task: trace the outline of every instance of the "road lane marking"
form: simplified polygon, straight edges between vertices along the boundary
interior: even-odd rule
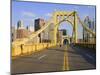
[[[39,60],[45,57],[47,55],[43,55],[38,58]]]
[[[65,47],[64,57],[63,70],[66,71],[64,70],[69,70],[69,66],[68,57],[67,49],[69,48]]]
[[[68,51],[68,45],[66,48],[66,53],[65,51],[66,55],[66,58],[67,62],[66,60],[67,66],[67,70],[69,70],[69,63],[68,58],[68,54],[67,49]]]

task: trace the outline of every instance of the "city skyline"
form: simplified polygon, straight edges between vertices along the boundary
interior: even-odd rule
[[[73,10],[77,11],[79,16],[80,16],[81,20],[82,20],[86,17],[84,16],[88,16],[92,19],[96,18],[95,17],[95,6],[91,6],[85,5],[87,6],[82,5],[78,5],[62,4],[46,3],[30,2],[16,1],[12,1],[12,25],[15,25],[16,26],[18,21],[21,20],[25,21],[24,22],[24,26],[26,27],[30,25],[33,25],[34,27],[34,20],[38,18],[42,18],[46,20],[47,21],[49,20],[52,15],[54,11],[75,11]],[[66,29],[68,30],[68,34],[71,34],[72,33],[72,29],[71,25],[70,25],[67,23],[63,22],[59,27],[61,29]],[[78,36],[82,38],[82,28],[79,24],[78,32],[80,32]],[[66,24],[68,25],[65,25]]]

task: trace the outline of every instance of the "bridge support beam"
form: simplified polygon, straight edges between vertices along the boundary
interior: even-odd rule
[[[78,40],[78,32],[77,31],[78,27],[77,24],[78,26],[77,21],[77,14],[76,16],[77,12],[75,10],[74,15],[74,35],[73,33],[74,37],[74,43],[77,43],[78,42],[77,38]]]
[[[57,21],[57,17],[56,12],[53,17],[54,21],[54,31],[53,36],[53,40],[52,40],[54,44],[57,44],[57,26],[59,26],[55,24],[59,23]]]

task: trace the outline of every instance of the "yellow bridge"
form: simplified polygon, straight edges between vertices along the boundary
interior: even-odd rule
[[[37,52],[46,48],[52,47],[62,44],[61,42],[57,41],[57,36],[58,28],[60,24],[61,23],[65,21],[69,23],[70,23],[70,24],[72,27],[73,28],[72,37],[71,36],[72,40],[71,43],[73,43],[75,45],[82,45],[83,43],[78,43],[78,27],[78,23],[80,23],[79,25],[80,25],[89,33],[95,37],[96,37],[95,31],[94,33],[91,29],[90,30],[87,26],[87,25],[84,24],[83,21],[82,22],[77,12],[75,11],[70,12],[64,11],[56,11],[52,14],[52,18],[51,16],[50,20],[48,20],[44,26],[45,27],[43,27],[37,31],[33,33],[29,36],[27,38],[17,39],[13,42],[12,43],[12,56],[18,56],[22,54],[31,54],[33,52]],[[40,34],[51,25],[52,24],[54,25],[54,29],[51,31],[50,31],[49,35],[53,35],[53,37],[50,43],[32,43],[31,40],[38,36]],[[86,44],[90,45],[87,43],[84,44],[88,45]],[[67,38],[69,37],[65,37],[63,38]],[[60,18],[60,19],[57,18],[61,17]],[[93,47],[95,46],[90,46]]]

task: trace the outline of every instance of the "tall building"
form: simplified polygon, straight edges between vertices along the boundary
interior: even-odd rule
[[[27,30],[31,32],[34,32],[34,22],[32,21],[31,20],[30,25],[27,26]]]
[[[88,42],[89,36],[88,32],[83,28],[83,40],[86,42]],[[90,25],[90,21],[89,16],[86,16],[84,20],[84,23],[89,29]]]
[[[84,20],[84,24],[90,29],[93,31],[94,31],[95,27],[94,29],[95,26],[94,21],[93,21],[88,17],[90,16],[86,16]],[[93,39],[92,33],[91,35],[89,32],[87,32],[83,27],[83,38],[84,42],[91,42]]]
[[[34,28],[36,32],[37,31],[42,28],[45,24],[45,20],[40,18],[36,19],[35,18],[34,24],[35,22],[34,26],[35,24]],[[43,41],[45,37],[46,36],[45,31],[43,32],[42,33],[38,35],[40,39],[40,42],[44,42]]]
[[[45,23],[44,19],[38,18],[39,19],[35,19],[35,28],[34,26],[36,32],[38,30],[45,25]]]
[[[19,20],[17,24],[17,28],[16,33],[17,31],[16,36],[17,39],[21,38],[25,38],[29,36],[29,32],[24,26],[23,21]]]
[[[52,23],[51,23],[48,28],[48,40],[49,38],[50,42],[55,42],[53,41],[54,39],[54,26],[56,26]]]
[[[19,20],[17,23],[17,29],[24,29],[24,25],[22,20]]]
[[[28,27],[27,25],[27,30],[31,32],[34,32],[34,26],[33,25],[29,25]]]
[[[66,29],[62,29],[58,31],[62,32],[62,35],[67,35],[67,33]]]

